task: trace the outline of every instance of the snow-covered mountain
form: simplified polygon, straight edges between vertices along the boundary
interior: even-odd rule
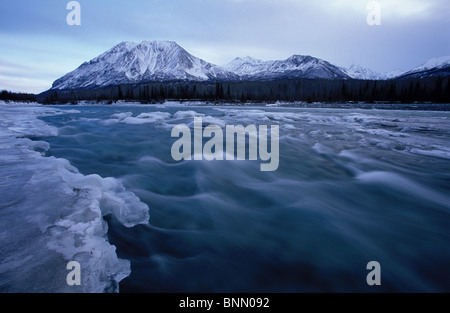
[[[397,72],[388,74],[380,74],[360,66],[353,65],[349,68],[338,67],[326,61],[310,56],[294,55],[285,60],[264,61],[248,57],[235,59],[231,62],[221,67],[200,59],[190,54],[176,43],[171,41],[145,41],[141,43],[123,42],[64,76],[54,82],[52,90],[92,88],[123,84],[135,84],[149,82],[188,81],[218,81],[222,82],[247,80],[254,81],[297,78],[324,79],[356,79],[373,80],[388,79],[400,77],[431,77],[441,75],[450,75],[450,56],[433,59],[418,67],[406,73]]]
[[[358,65],[352,65],[348,68],[341,68],[343,72],[347,74],[349,76],[354,79],[367,80],[381,80],[386,78],[386,76],[371,70]]]
[[[110,85],[143,83],[156,81],[161,82],[186,80],[187,81],[219,81],[260,80],[290,78],[312,78],[335,79],[346,79],[350,77],[338,67],[326,61],[309,56],[295,55],[285,60],[263,61],[249,57],[236,59],[230,63],[222,67],[209,63],[190,54],[176,43],[169,41],[145,41],[139,44],[131,42],[123,42],[64,76],[54,82],[52,89],[70,89],[104,87]]]
[[[238,57],[229,63],[221,67],[240,76],[241,77],[254,75],[262,71],[262,68],[266,62],[248,56],[243,58]]]
[[[239,79],[236,75],[220,67],[202,60],[190,54],[176,43],[169,41],[144,41],[141,43],[123,42],[90,61],[83,64],[77,69],[54,82],[52,89],[70,89],[100,87],[111,85],[141,83],[141,82],[183,80],[196,81],[219,80],[235,80]]]
[[[338,67],[329,63],[329,62],[309,56],[298,55],[294,55],[285,60],[265,61],[258,60],[250,57],[242,58],[237,58],[223,67],[227,70],[235,73],[240,76],[242,80],[264,80],[271,79],[294,78],[312,78],[335,79],[346,79],[350,77]]]
[[[404,70],[398,69],[388,72],[384,73],[380,73],[364,67],[357,65],[352,65],[348,68],[341,68],[347,75],[354,79],[363,80],[384,80],[393,79],[400,76],[406,72]]]
[[[444,56],[442,57],[434,58],[429,60],[423,64],[407,72],[399,77],[420,78],[430,77],[445,76],[450,76],[450,56]]]
[[[436,58],[430,60],[419,66],[411,70],[406,72],[403,70],[397,69],[393,71],[382,74],[363,67],[357,65],[353,65],[348,68],[341,68],[341,70],[349,76],[354,79],[371,80],[383,80],[399,78],[420,78],[442,76],[446,76],[450,75],[450,56],[446,56],[442,57]]]

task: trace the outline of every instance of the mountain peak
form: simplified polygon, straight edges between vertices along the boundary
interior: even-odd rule
[[[116,48],[117,47],[127,47],[132,45],[136,45],[136,43],[128,41],[123,41],[113,47],[112,49]]]
[[[286,60],[305,60],[314,59],[313,57],[305,55],[293,54],[295,55],[293,55]]]
[[[120,46],[121,47],[134,47],[140,45],[162,45],[160,46],[167,45],[165,46],[172,45],[179,45],[174,41],[154,40],[144,40],[141,42],[123,41],[118,44],[112,48]]]
[[[156,40],[152,41],[144,40],[138,45],[141,46],[152,46],[162,48],[170,48],[177,47],[182,48],[174,41],[168,41]]]
[[[387,78],[386,75],[383,75],[372,70],[361,66],[359,65],[352,64],[350,67],[341,69],[349,76],[354,79],[369,80],[379,80]]]
[[[257,59],[250,56],[247,56],[242,58],[237,58],[247,62],[256,63],[260,63],[264,61]]]
[[[109,85],[132,84],[154,81],[177,81],[182,80],[197,81],[220,80],[237,80],[237,76],[213,64],[204,61],[190,54],[174,41],[143,41],[139,43],[124,41],[89,62],[84,63],[77,69],[54,82],[52,89],[70,89],[104,87]]]
[[[295,65],[298,66],[309,63],[323,63],[324,61],[314,57],[305,55],[299,55],[295,54],[288,58],[286,61]]]
[[[251,57],[239,58],[234,59],[234,60],[223,67],[228,70],[235,73],[245,80],[268,80],[284,78],[315,78],[334,79],[338,78],[345,79],[349,77],[337,67],[325,61],[310,56],[302,55],[294,55],[285,60],[273,61],[263,61],[255,59]]]
[[[264,62],[264,61],[254,58],[250,56],[245,56],[247,57],[237,57],[225,66],[233,64],[243,64],[245,63],[256,64]]]

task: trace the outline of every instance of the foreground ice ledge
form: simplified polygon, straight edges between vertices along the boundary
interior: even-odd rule
[[[35,142],[23,137],[56,135],[58,131],[35,117],[46,114],[63,114],[64,111],[33,106],[13,107],[0,106],[2,118],[0,124],[0,176],[4,178],[0,183],[0,239],[2,243],[0,250],[0,292],[117,292],[119,282],[130,274],[130,262],[117,257],[116,248],[107,241],[107,225],[102,216],[112,214],[126,227],[149,223],[149,208],[132,193],[125,190],[120,182],[112,178],[102,178],[97,175],[83,176],[64,159],[48,158],[35,150],[44,151],[50,146],[44,142]],[[68,286],[66,279],[68,272],[66,268],[69,261],[78,261],[81,266],[81,286]]]

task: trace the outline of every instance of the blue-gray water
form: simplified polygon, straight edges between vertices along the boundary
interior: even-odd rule
[[[270,108],[252,108],[148,106],[78,106],[79,113],[51,116],[42,119],[59,129],[59,136],[42,139],[50,143],[49,155],[67,159],[82,173],[116,178],[150,207],[150,224],[127,228],[108,216],[110,242],[117,246],[119,257],[130,260],[132,273],[119,284],[122,292],[389,292],[450,292],[450,112]],[[260,161],[193,161],[175,162],[171,156],[171,146],[177,140],[171,137],[171,128],[178,124],[192,124],[194,115],[202,115],[205,124],[280,125],[280,168],[275,172],[260,172]],[[366,284],[366,264],[377,260],[381,265],[381,286],[371,287]]]

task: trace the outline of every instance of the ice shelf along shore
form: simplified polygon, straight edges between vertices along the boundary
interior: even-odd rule
[[[73,110],[64,110],[33,105],[11,105],[0,104],[0,242],[0,292],[50,293],[55,292],[119,292],[119,282],[130,274],[130,262],[117,257],[116,248],[107,241],[107,225],[102,216],[113,214],[124,226],[131,227],[138,224],[146,224],[149,220],[149,208],[132,193],[127,191],[119,181],[113,178],[103,178],[97,175],[83,176],[67,160],[44,156],[49,143],[31,140],[43,136],[56,136],[58,132],[56,128],[49,126],[37,117],[58,114],[77,113]],[[75,261],[81,265],[81,286],[68,286],[66,279],[68,274],[67,263]]]

